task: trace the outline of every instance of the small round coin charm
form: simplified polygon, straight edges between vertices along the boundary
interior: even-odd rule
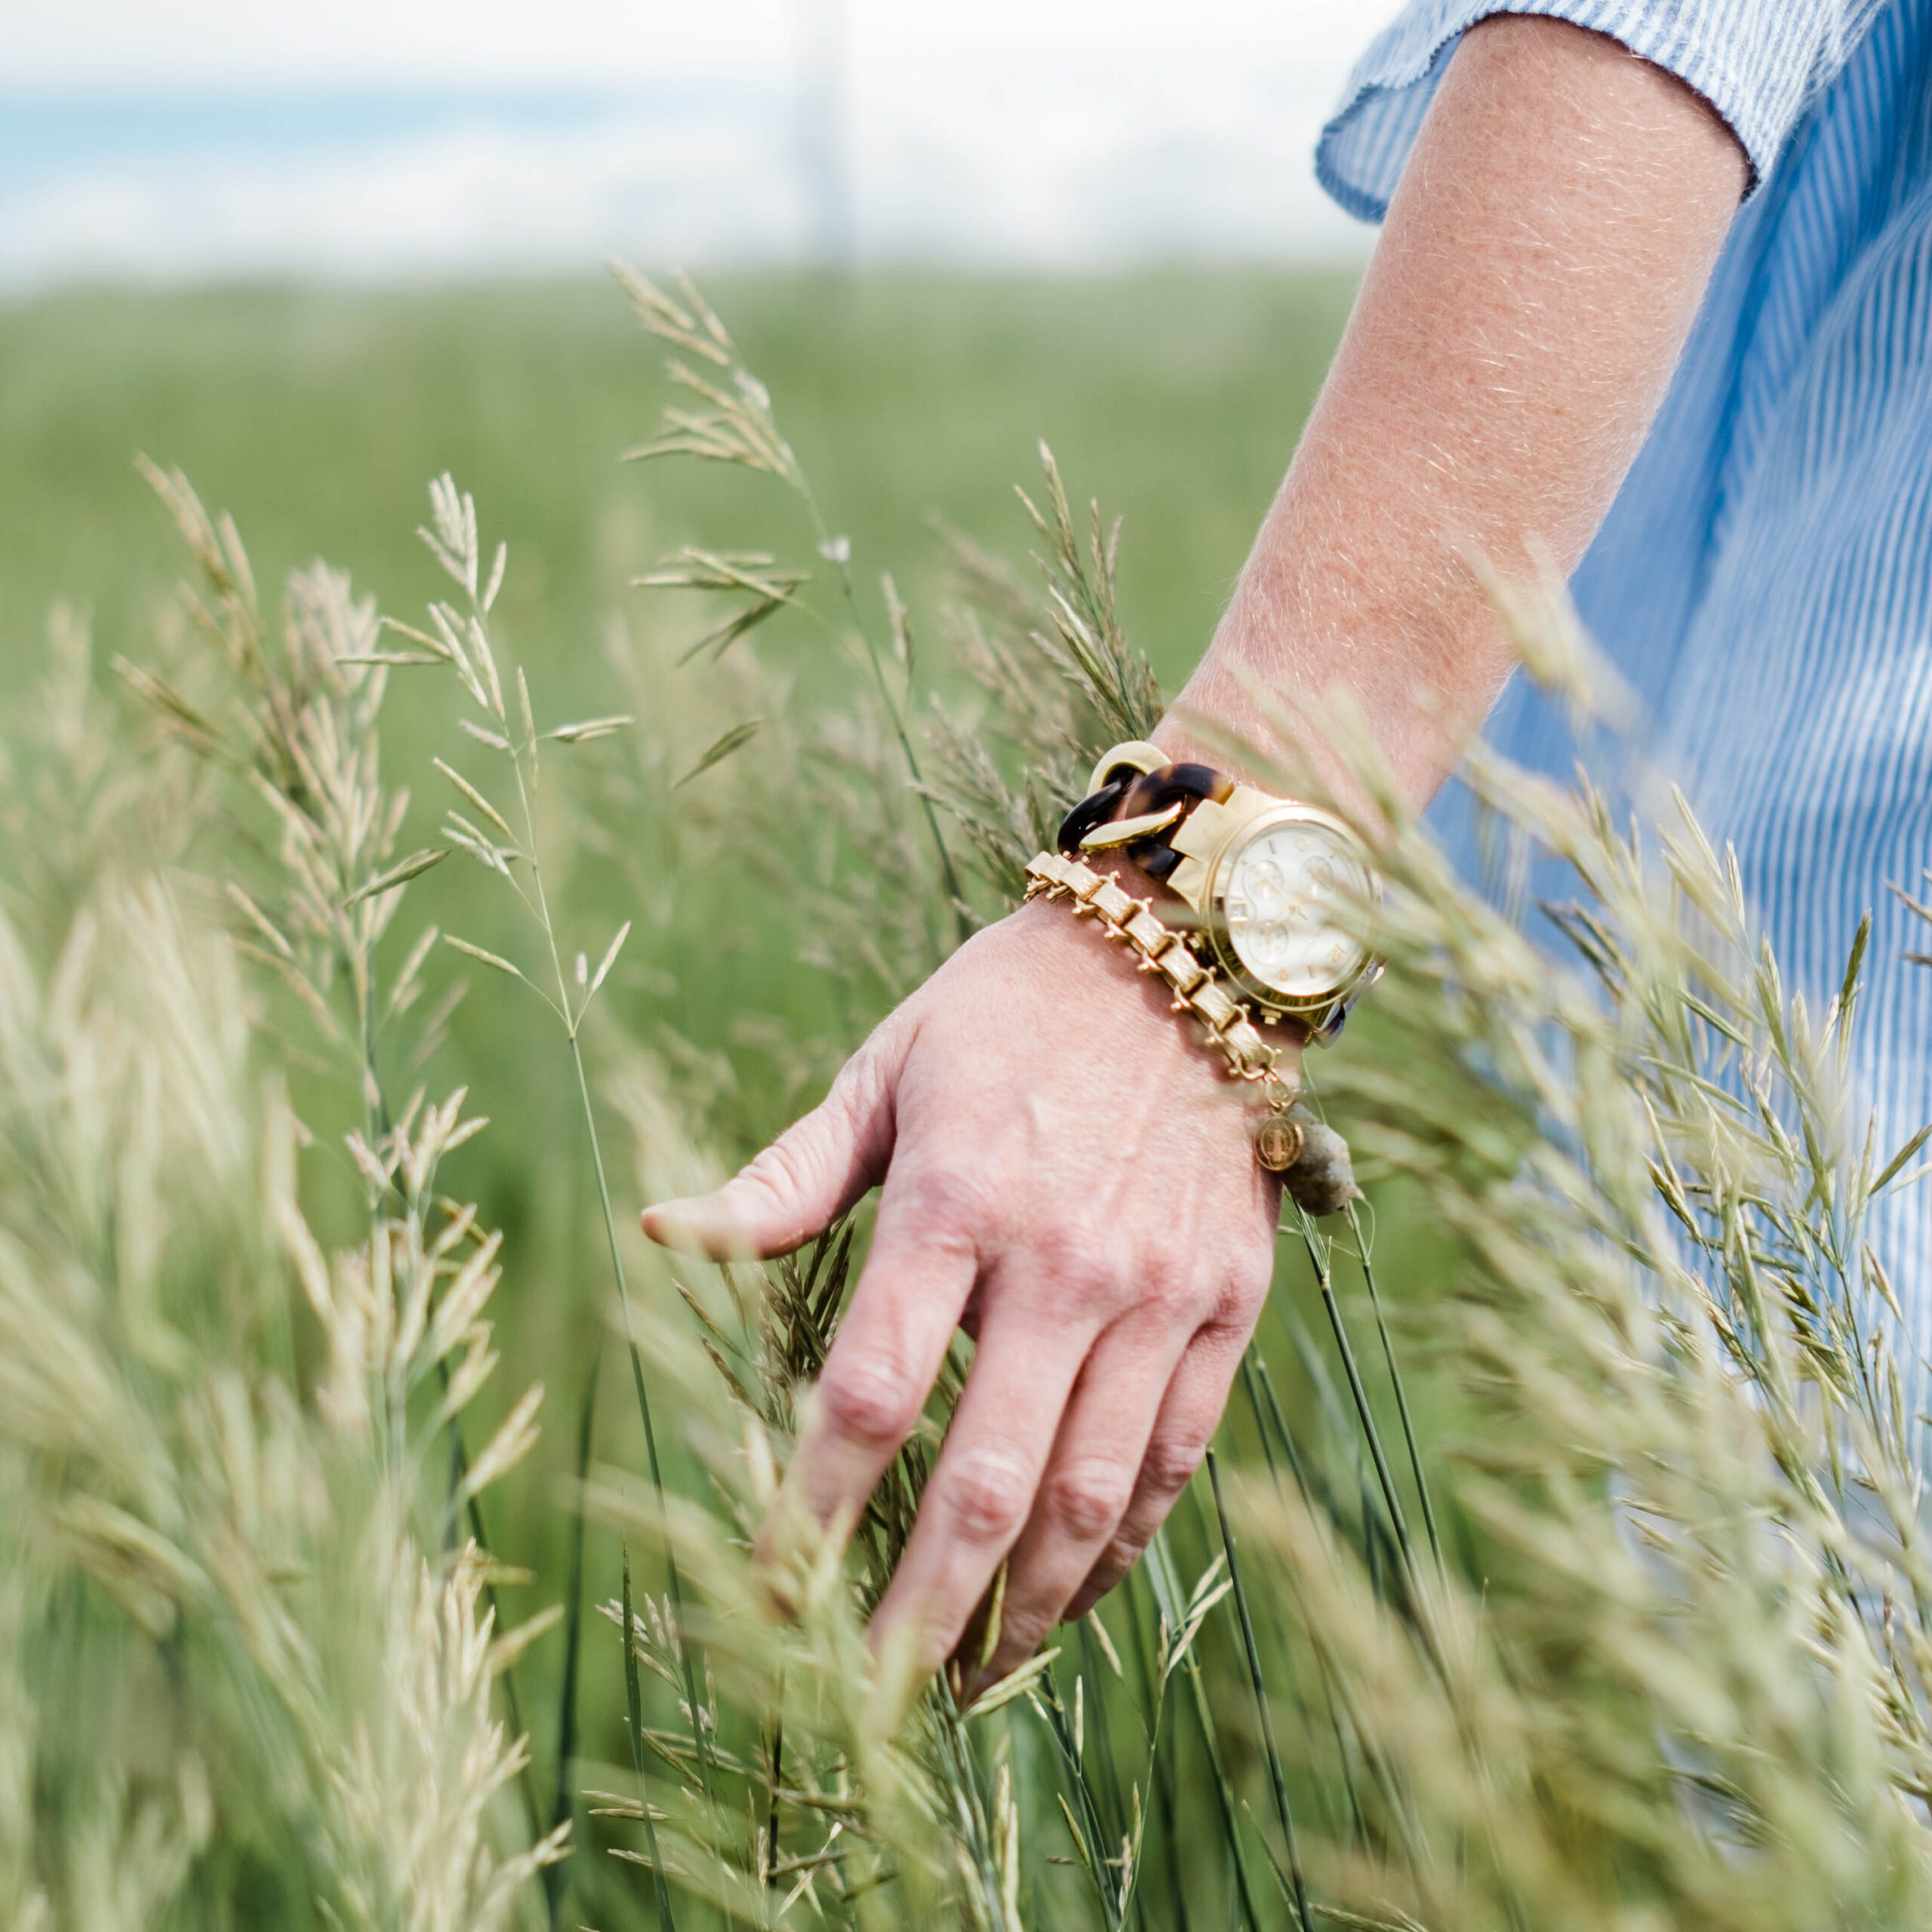
[[[1281,1112],[1271,1112],[1254,1130],[1254,1143],[1257,1156],[1263,1168],[1279,1174],[1291,1168],[1301,1155],[1304,1138],[1301,1125]]]

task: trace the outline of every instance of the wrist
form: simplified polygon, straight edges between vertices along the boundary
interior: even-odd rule
[[[1184,940],[1192,941],[1199,916],[1168,884],[1152,877],[1120,851],[1083,854],[1082,861],[1091,871],[1112,881],[1131,898],[1146,903],[1155,917]],[[1290,1046],[1297,1051],[1308,1045],[1311,1030],[1297,1017],[1284,1014],[1269,1023],[1274,1044]],[[1023,912],[1048,903],[1044,898],[1029,898],[1020,909]],[[1054,919],[1057,924],[1064,924],[1063,915]]]
[[[1099,872],[1069,850],[1038,854],[1028,865],[1029,896],[1066,902],[1075,920],[1091,919],[1094,931],[1133,956],[1137,968],[1171,991],[1172,1010],[1198,1023],[1208,1044],[1225,1059],[1229,1075],[1252,1086],[1278,1128],[1292,1102],[1294,1088],[1281,1076],[1284,1044],[1269,1042],[1257,1028],[1257,1012],[1189,943],[1187,937],[1157,916],[1148,900],[1133,896],[1115,880]],[[1265,1166],[1278,1170],[1292,1160],[1300,1144],[1272,1131],[1257,1134],[1257,1151]],[[1271,1009],[1258,1015],[1263,1025],[1272,1026],[1281,1014]]]
[[[1345,1143],[1297,1101],[1303,1029],[1269,1041],[1256,1032],[1246,1014],[1190,958],[1186,943],[1160,931],[1143,904],[1080,862],[1043,853],[1028,867],[1032,891],[1005,924],[1021,933],[1035,964],[1066,976],[1056,993],[1118,974],[1124,980],[1129,966],[1142,986],[1140,1011],[1155,1021],[1151,1034],[1137,1020],[1129,1025],[1142,1077],[1161,1069],[1201,1099],[1214,1091],[1236,1104],[1228,1118],[1241,1118],[1257,1164],[1312,1213],[1334,1213],[1357,1197]],[[1055,900],[1069,900],[1074,918],[1057,922],[1049,912]],[[1181,1016],[1196,1023],[1177,1029],[1168,1020]],[[1214,1059],[1223,1061],[1218,1078],[1208,1073]],[[1157,1091],[1173,1091],[1156,1072]]]

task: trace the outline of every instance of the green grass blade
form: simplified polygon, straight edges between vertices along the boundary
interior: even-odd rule
[[[650,1799],[644,1761],[641,1690],[633,1635],[632,1595],[627,1546],[621,1552],[623,1637],[626,1704],[632,1755],[652,1875],[660,1932],[675,1932],[671,1903]]]
[[[651,1411],[632,1316],[626,1272],[623,1266],[580,1041],[573,1031],[569,1042],[588,1134],[609,1251],[617,1287],[635,1395],[645,1441],[648,1470],[660,1511],[666,1509],[666,1494]],[[706,1799],[715,1801],[715,1786],[709,1746],[703,1723],[696,1672],[686,1629],[681,1575],[666,1525],[663,1543],[668,1587],[693,1736]]]
[[[1429,1485],[1413,1423],[1403,1378],[1398,1367],[1380,1299],[1368,1245],[1364,1240],[1356,1206],[1352,1201],[1345,1211],[1366,1284],[1392,1389],[1432,1557],[1439,1571],[1443,1561],[1441,1545]]]
[[[1306,1211],[1297,1208],[1307,1252],[1331,1324],[1364,1438],[1369,1450],[1385,1506],[1404,1561],[1414,1571],[1413,1547],[1405,1515],[1334,1290],[1331,1272],[1320,1244],[1320,1238]]]
[[[1216,1454],[1211,1446],[1206,1452],[1206,1461],[1248,1669],[1257,1706],[1278,1820],[1282,1829],[1294,1901],[1301,1932],[1314,1932],[1290,1803],[1245,1590],[1238,1559],[1235,1538],[1226,1515]]]
[[[767,1835],[768,1870],[776,1866],[780,1856],[780,1810],[783,1756],[783,1737],[782,1715],[774,1718],[768,1761],[769,1765]]]
[[[1109,1932],[1115,1932],[1120,1924],[1117,1895],[1108,1884],[1108,1858],[1112,1856],[1106,1826],[1102,1821],[1094,1792],[1060,1697],[1054,1672],[1049,1669],[1038,1679],[1035,1703],[1046,1717],[1048,1731],[1056,1745],[1068,1784],[1078,1804],[1069,1810],[1069,1815],[1077,1824],[1083,1857],[1094,1882]]]
[[[1117,1843],[1128,1829],[1128,1809],[1120,1787],[1118,1764],[1114,1754],[1108,1709],[1108,1685],[1111,1673],[1102,1671],[1088,1620],[1083,1617],[1079,1623],[1081,1673],[1087,1685],[1086,1713],[1091,1735],[1090,1755],[1097,1755],[1099,1768],[1097,1783],[1109,1839]]]
[[[1001,1876],[990,1828],[992,1807],[985,1773],[972,1731],[948,1701],[942,1704],[940,1734],[969,1854],[981,1892],[974,1904],[976,1921],[1004,1925],[995,1903],[1001,1897]]]
[[[551,1821],[553,1829],[573,1814],[575,1803],[571,1770],[576,1754],[577,1697],[583,1601],[583,1569],[587,1522],[580,1502],[573,1512],[565,1608],[565,1658],[559,1693],[555,1782]],[[601,1349],[593,1348],[580,1407],[576,1468],[580,1491],[586,1478],[592,1439]],[[561,1863],[545,1869],[546,1893],[552,1932],[558,1925],[568,1887],[567,1866]]]
[[[1208,1759],[1229,1855],[1234,1867],[1238,1906],[1251,1932],[1268,1932],[1268,1924],[1257,1909],[1241,1847],[1238,1816],[1202,1676],[1196,1645],[1190,1645],[1180,1666],[1186,1679],[1204,1748]],[[1179,1629],[1182,1620],[1182,1594],[1164,1527],[1150,1541],[1146,1555],[1160,1614],[1171,1628]]]
[[[1121,1592],[1126,1601],[1133,1634],[1133,1651],[1147,1711],[1150,1776],[1157,1823],[1166,1859],[1171,1923],[1177,1932],[1191,1932],[1179,1845],[1174,1775],[1168,1755],[1174,1727],[1162,1724],[1167,1704],[1164,1682],[1156,1687],[1141,1598],[1143,1592],[1152,1593],[1146,1564],[1138,1564],[1127,1579]],[[1143,1895],[1139,1876],[1136,1876],[1132,1900],[1138,1908]]]
[[[1242,1358],[1241,1373],[1244,1388],[1278,1485],[1281,1479],[1270,1444],[1271,1433],[1278,1433],[1283,1455],[1293,1479],[1303,1495],[1312,1494],[1300,1456],[1267,1379],[1266,1364],[1251,1343]],[[1324,1703],[1334,1737],[1353,1829],[1358,1842],[1365,1841],[1365,1827],[1340,1720],[1325,1672],[1317,1671],[1321,1678]],[[1332,1817],[1326,1802],[1328,1795],[1325,1783],[1317,1786],[1324,1801],[1324,1817]],[[1307,1720],[1306,1700],[1298,1697],[1297,1700]]]

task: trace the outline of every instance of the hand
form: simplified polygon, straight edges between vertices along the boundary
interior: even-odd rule
[[[806,1414],[777,1512],[803,1506],[821,1524],[861,1506],[918,1419],[958,1326],[976,1337],[977,1355],[907,1547],[874,1621],[875,1643],[898,1631],[921,1669],[937,1669],[955,1647],[1003,1558],[1011,1557],[993,1673],[1014,1668],[1062,1617],[1079,1615],[1128,1571],[1200,1461],[1269,1286],[1279,1186],[1255,1161],[1247,1131],[1248,1094],[1171,1014],[1164,986],[1060,904],[1037,902],[974,937],[876,1030],[815,1109],[714,1195],[654,1207],[643,1218],[652,1239],[720,1256],[783,1254],[813,1238],[876,1183],[884,1183],[871,1251]]]

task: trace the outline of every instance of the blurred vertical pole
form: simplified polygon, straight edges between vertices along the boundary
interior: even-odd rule
[[[848,78],[851,21],[849,0],[799,0],[799,74],[798,101],[801,171],[810,217],[809,254],[813,263],[829,274],[843,277],[855,266],[856,245],[851,175]]]

